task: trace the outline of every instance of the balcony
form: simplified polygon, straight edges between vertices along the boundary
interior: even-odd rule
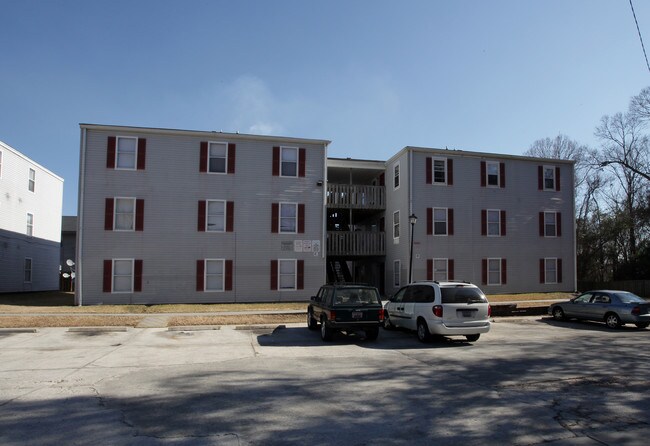
[[[385,210],[385,186],[379,186],[357,185],[335,184],[328,184],[327,189],[327,208],[362,209]]]
[[[344,231],[327,232],[327,256],[381,256],[385,255],[385,232],[354,231],[354,232]]]

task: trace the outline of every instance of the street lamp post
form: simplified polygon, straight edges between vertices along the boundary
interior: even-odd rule
[[[409,221],[411,226],[410,237],[410,250],[409,273],[409,278],[408,283],[410,284],[412,281],[412,275],[413,253],[413,237],[414,227],[417,221],[417,217],[414,213],[409,216]]]

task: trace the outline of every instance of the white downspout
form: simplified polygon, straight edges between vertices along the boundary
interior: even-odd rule
[[[82,256],[83,250],[83,218],[84,214],[83,209],[84,198],[85,168],[85,157],[87,138],[87,129],[82,127],[80,149],[80,171],[79,184],[77,220],[76,255],[76,271],[75,298],[77,306],[82,306],[83,302],[83,288],[82,284],[83,272],[83,260]]]

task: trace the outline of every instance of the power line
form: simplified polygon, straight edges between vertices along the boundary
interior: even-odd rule
[[[630,6],[632,11],[640,41],[648,70],[650,73],[650,65],[645,48],[641,34],[639,26],[634,9],[632,2],[632,0],[629,0]]]

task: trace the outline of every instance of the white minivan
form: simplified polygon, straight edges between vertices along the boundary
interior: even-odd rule
[[[385,304],[384,328],[389,329],[399,327],[416,331],[418,338],[421,342],[428,342],[434,335],[443,336],[465,336],[468,342],[477,341],[482,333],[487,333],[490,329],[491,308],[483,292],[476,286],[470,283],[462,282],[444,282],[428,281],[413,283],[402,288]]]

